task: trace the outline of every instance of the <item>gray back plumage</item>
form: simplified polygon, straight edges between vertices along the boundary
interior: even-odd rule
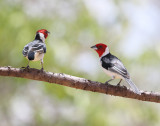
[[[123,64],[117,57],[111,54],[109,54],[101,58],[102,63],[102,67],[112,72],[119,74],[123,77],[126,78],[130,78],[130,76]]]
[[[43,42],[39,40],[35,40],[31,42],[24,46],[22,53],[25,58],[27,56],[29,52],[35,52],[42,53],[46,53],[46,44]]]

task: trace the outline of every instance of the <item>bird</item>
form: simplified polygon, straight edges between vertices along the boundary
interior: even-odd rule
[[[120,86],[121,81],[124,80],[129,84],[132,89],[133,89],[134,93],[141,95],[141,94],[138,88],[137,87],[132,81],[130,77],[130,75],[127,70],[124,66],[122,62],[115,56],[110,53],[108,46],[102,43],[99,43],[91,47],[93,49],[98,53],[100,60],[101,65],[104,71],[107,75],[111,76],[111,79],[105,82],[105,84],[109,84],[107,83],[115,79],[120,79],[119,83],[116,85]]]
[[[29,68],[29,65],[30,61],[40,61],[42,69],[41,67],[41,70],[43,70],[43,61],[44,55],[46,52],[46,47],[45,40],[48,36],[50,32],[45,29],[41,29],[37,31],[35,37],[35,39],[31,42],[24,46],[22,53],[24,57],[28,59],[28,62],[27,67],[23,67],[25,68]]]

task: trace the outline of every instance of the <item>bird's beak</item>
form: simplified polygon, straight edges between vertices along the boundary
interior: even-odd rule
[[[97,49],[96,45],[95,45],[90,48],[97,50],[98,48]]]
[[[51,32],[47,31],[48,34],[51,34],[49,33]]]

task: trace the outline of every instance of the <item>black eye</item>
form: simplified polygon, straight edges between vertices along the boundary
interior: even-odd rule
[[[99,46],[99,48],[102,48],[102,46]]]

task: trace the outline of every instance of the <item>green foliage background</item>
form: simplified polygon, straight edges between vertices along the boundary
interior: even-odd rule
[[[64,73],[97,81],[104,82],[109,79],[103,72],[99,65],[98,57],[96,53],[89,47],[99,42],[106,43],[110,48],[111,52],[121,58],[131,75],[133,80],[140,89],[151,91],[159,91],[160,86],[158,85],[160,81],[159,77],[160,73],[160,67],[159,63],[160,59],[160,51],[159,36],[149,39],[150,43],[146,43],[142,41],[144,43],[143,48],[139,49],[135,48],[135,55],[127,55],[124,50],[129,50],[135,47],[125,48],[121,45],[132,44],[131,42],[126,43],[122,41],[129,37],[128,34],[131,27],[130,19],[124,13],[122,5],[128,3],[135,6],[148,6],[137,0],[128,2],[124,0],[120,2],[115,0],[112,3],[117,11],[114,21],[110,20],[110,16],[105,19],[110,21],[105,23],[100,21],[95,18],[96,14],[90,12],[86,4],[85,0],[81,1],[67,0],[50,0],[46,1],[38,0],[30,1],[12,0],[0,0],[0,66],[8,66],[19,67],[26,66],[27,60],[23,57],[22,52],[24,45],[33,40],[36,32],[39,29],[44,28],[51,32],[46,41],[47,47],[47,52],[44,59],[44,67],[46,71]],[[133,126],[159,126],[160,122],[160,109],[159,104],[140,101],[101,94],[83,91],[63,86],[36,81],[17,78],[0,77],[0,125],[3,126],[72,126]],[[40,62],[33,62],[29,65],[40,70]],[[115,14],[113,11],[109,12],[111,16]],[[116,80],[111,83],[115,84],[119,81]],[[156,6],[156,2],[151,3]],[[159,24],[155,24],[159,28]],[[142,32],[141,36],[145,36]],[[124,85],[128,86],[124,81]],[[105,0],[110,3],[110,0]],[[134,38],[135,43],[137,38]],[[137,54],[138,51],[142,52]],[[141,18],[136,20],[142,20]]]

